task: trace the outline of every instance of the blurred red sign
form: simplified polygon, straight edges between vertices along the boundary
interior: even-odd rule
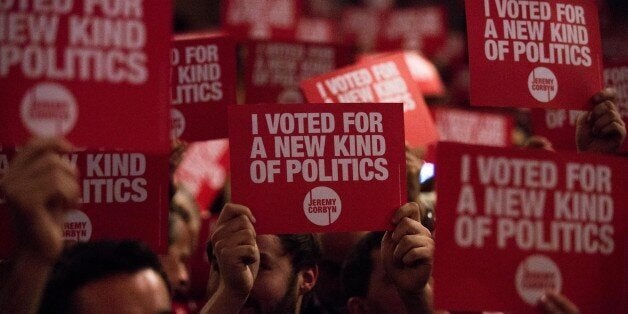
[[[171,137],[189,141],[198,141],[228,137],[227,122],[227,106],[236,104],[236,52],[235,43],[232,38],[225,35],[213,33],[215,34],[198,34],[178,35],[174,37],[174,47],[172,51],[172,74],[171,79],[172,89],[171,106],[172,122]]]

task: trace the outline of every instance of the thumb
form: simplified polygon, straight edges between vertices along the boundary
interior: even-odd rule
[[[590,122],[591,117],[591,113],[589,112],[583,112],[578,115],[578,116],[576,124],[577,127],[583,126]]]
[[[394,252],[396,245],[395,241],[392,237],[392,231],[386,231],[382,239],[381,244],[381,257],[383,265],[394,265]]]

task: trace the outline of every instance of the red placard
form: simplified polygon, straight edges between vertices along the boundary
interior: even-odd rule
[[[402,49],[417,50],[428,56],[434,56],[437,51],[445,44],[447,37],[447,18],[446,9],[441,6],[425,6],[394,10],[387,13],[386,21],[382,25],[376,41],[375,48],[380,51]]]
[[[206,211],[225,184],[229,170],[229,142],[226,140],[214,140],[212,141],[192,143],[186,150],[182,161],[174,173],[174,180],[175,184],[181,184],[194,195],[201,211]]]
[[[624,122],[628,124],[628,62],[624,62],[622,63],[612,63],[606,66],[604,72],[604,85],[607,87],[612,87],[616,90],[617,94],[615,102],[618,107],[621,116]],[[624,145],[620,148],[620,152],[624,153],[628,153],[628,141],[624,141]]]
[[[584,112],[582,111],[573,110],[531,109],[531,115],[532,123],[535,135],[539,135],[547,138],[552,143],[552,147],[557,150],[577,151],[575,136],[576,136],[576,127],[578,116]]]
[[[119,148],[165,154],[169,149],[168,134],[169,130],[168,81],[168,53],[170,49],[171,20],[172,16],[171,7],[154,1],[120,1],[120,5],[112,5],[104,1],[37,1],[28,6],[25,2],[9,1],[3,3],[1,16],[7,27],[0,28],[0,102],[4,103],[0,119],[0,144],[20,144],[33,135],[44,136],[64,136],[78,146],[96,148]]]
[[[511,137],[513,129],[513,122],[511,117],[499,114],[475,112],[466,110],[439,107],[433,109],[435,123],[439,133],[440,140],[477,145],[482,145],[500,147],[504,147],[511,146]]]
[[[231,159],[231,193],[233,202],[249,206],[256,218],[255,228],[258,234],[269,234],[316,232],[335,232],[391,229],[390,218],[394,212],[406,199],[405,159],[403,141],[402,104],[348,104],[344,105],[310,104],[295,105],[255,105],[230,107],[229,115]]]
[[[301,82],[301,87],[309,103],[371,103],[375,102],[386,103],[400,102],[404,104],[405,136],[406,141],[412,146],[423,146],[438,140],[436,129],[431,116],[420,91],[413,81],[404,57],[401,53],[368,61],[306,80]]]
[[[356,43],[364,51],[383,51],[404,49],[417,50],[430,57],[434,56],[445,44],[447,37],[446,9],[441,6],[424,6],[393,10],[379,10],[357,7],[350,7],[344,10],[341,20],[341,36],[344,42]]]
[[[246,72],[246,103],[304,103],[303,95],[299,89],[299,82],[305,79],[328,72],[350,63],[352,56],[351,49],[347,46],[290,42],[251,41],[247,42],[246,68],[250,70]]]
[[[569,150],[573,151],[577,150],[575,142],[576,126],[577,118],[583,111],[553,110],[544,110],[536,109],[531,112],[532,121],[535,133],[549,139],[555,149],[560,150]],[[617,95],[615,103],[624,122],[628,123],[628,66],[619,64],[607,66],[604,71],[605,82],[605,86],[615,88]],[[628,141],[624,141],[624,143],[619,150],[620,153],[628,153]]]
[[[298,0],[260,0],[256,1],[242,0],[221,0],[221,23],[223,30],[235,36],[238,40],[251,39],[265,39],[288,40],[294,38],[295,32],[302,8],[302,1]]]
[[[301,16],[299,19],[295,32],[295,40],[298,41],[329,44],[338,42],[337,33],[337,25],[335,21],[331,19],[320,18],[316,18]]]
[[[66,213],[63,232],[65,241],[78,241],[82,242],[101,239],[134,239],[143,241],[158,253],[166,253],[168,245],[168,197],[169,181],[168,174],[169,156],[124,152],[79,152],[65,155],[71,163],[77,166],[80,174],[81,208]],[[0,249],[0,256],[7,256],[13,244],[12,227],[6,208],[0,206],[0,234],[4,235]],[[0,152],[0,161],[4,159]]]
[[[437,194],[446,196],[437,198],[436,247],[434,266],[434,291],[436,308],[449,310],[531,312],[545,290],[558,291],[576,303],[583,313],[609,313],[626,311],[625,285],[626,259],[626,215],[622,209],[628,200],[624,187],[628,176],[623,159],[590,154],[556,153],[534,150],[505,149],[449,143],[444,142],[438,148],[437,177],[446,179],[437,181]]]
[[[340,19],[341,37],[342,41],[356,44],[362,51],[371,51],[373,48],[381,27],[381,26],[385,19],[385,15],[383,11],[370,9],[366,9],[359,7],[349,7],[344,10]]]
[[[366,62],[389,56],[393,56],[397,54],[403,54],[405,60],[408,68],[414,81],[418,86],[421,92],[426,96],[444,96],[445,92],[445,87],[442,81],[439,73],[435,65],[421,54],[411,51],[404,51],[406,52],[392,53],[388,53],[368,54],[360,56],[358,63]]]
[[[591,96],[602,88],[602,59],[597,8],[593,2],[584,0],[540,2],[529,2],[500,0],[486,1],[465,1],[466,9],[470,63],[471,86],[470,95],[472,105],[485,106],[537,107],[542,108],[586,110]]]
[[[171,110],[172,116],[172,125],[171,136],[189,141],[198,141],[228,137],[227,122],[227,106],[236,103],[235,91],[236,79],[236,52],[235,43],[228,35],[212,33],[214,34],[199,34],[179,35],[174,37],[174,47],[172,51],[172,91],[171,102],[173,106]]]

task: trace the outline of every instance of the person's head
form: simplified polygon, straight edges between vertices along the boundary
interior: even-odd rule
[[[383,232],[371,232],[362,238],[351,251],[344,264],[341,277],[347,298],[347,309],[349,313],[401,313],[405,312],[402,301],[393,282],[388,278],[384,269],[380,253],[381,241],[383,236]]]
[[[193,252],[193,246],[192,233],[188,225],[185,221],[180,211],[175,210],[169,213],[168,253],[159,257],[161,263],[167,276],[174,298],[176,299],[185,297],[190,287],[190,279],[189,262]]]
[[[170,202],[170,211],[177,212],[186,224],[187,224],[192,236],[192,243],[195,248],[200,230],[201,219],[199,209],[194,197],[184,186],[177,186]]]
[[[319,274],[315,290],[316,295],[323,306],[334,311],[341,312],[346,306],[346,300],[341,281],[341,274],[342,266],[349,252],[355,245],[367,232],[346,232],[344,233],[322,233],[318,235],[320,237],[322,248],[322,257],[319,266]]]
[[[256,237],[257,244],[260,252],[260,260],[259,271],[251,292],[241,312],[270,313],[299,313],[304,298],[313,288],[316,283],[318,272],[318,264],[321,252],[319,240],[312,234],[298,234],[296,235],[261,235]],[[210,245],[208,245],[208,253],[212,266],[208,288],[208,294],[212,294],[217,290],[220,277],[220,271]]]
[[[65,250],[55,266],[44,292],[40,308],[40,313],[95,313],[110,312],[114,313],[131,312],[159,313],[170,311],[170,301],[167,281],[156,255],[144,245],[134,241],[100,241],[96,242],[81,243]]]

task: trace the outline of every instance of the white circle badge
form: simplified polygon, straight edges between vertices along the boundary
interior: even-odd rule
[[[171,138],[175,139],[180,137],[183,133],[185,131],[186,125],[186,121],[184,116],[179,110],[175,109],[171,109]]]
[[[556,97],[558,89],[558,82],[556,77],[553,72],[549,69],[544,67],[537,67],[529,74],[528,81],[528,86],[530,94],[538,101],[546,103],[552,100]]]
[[[74,97],[69,90],[60,84],[52,83],[41,83],[36,85],[26,92],[22,99],[20,111],[22,121],[28,130],[34,135],[46,137],[52,137],[60,135],[67,135],[75,126],[78,116],[78,109],[76,101]]]
[[[67,212],[64,216],[63,223],[63,236],[65,241],[76,242],[86,242],[90,240],[92,233],[92,226],[91,221],[87,215],[81,211],[77,210],[72,210]]]
[[[335,222],[340,217],[342,206],[339,195],[331,188],[321,186],[312,189],[305,197],[303,204],[303,209],[306,216],[310,222],[320,226],[327,226]]]
[[[515,285],[518,293],[523,301],[531,305],[536,305],[543,294],[547,291],[551,291],[560,292],[562,288],[562,277],[559,268],[552,260],[545,256],[541,255],[531,255],[521,262],[517,269],[515,277]]]

